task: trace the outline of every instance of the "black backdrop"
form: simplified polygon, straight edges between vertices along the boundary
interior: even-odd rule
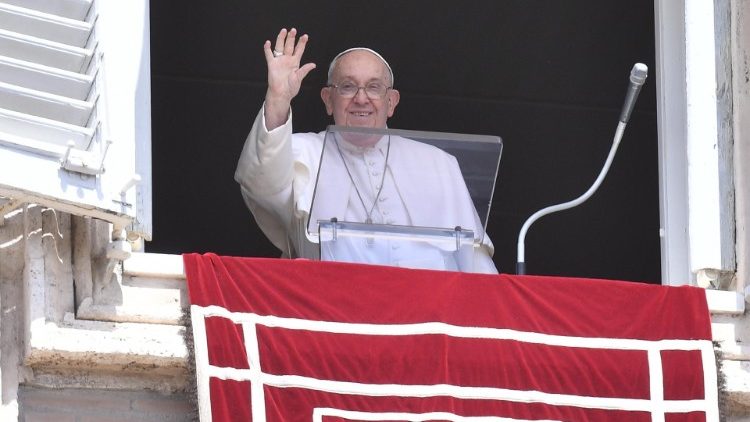
[[[578,197],[592,184],[609,151],[632,64],[640,60],[650,66],[650,74],[608,177],[594,197],[576,209],[545,217],[532,226],[526,238],[526,259],[529,273],[660,282],[657,146],[654,63],[654,14],[652,1],[495,0],[469,1],[419,0],[382,2],[321,0],[312,2],[277,0],[267,2],[158,0],[151,2],[151,28],[154,224],[154,240],[145,246],[148,252],[176,253],[209,251],[227,255],[275,257],[279,252],[263,237],[243,203],[233,173],[244,139],[263,100],[266,76],[262,45],[282,28],[294,26],[310,36],[306,59],[317,64],[294,103],[294,131],[320,131],[329,123],[318,94],[329,62],[336,53],[351,46],[368,46],[381,52],[391,63],[402,100],[388,126],[395,128],[498,135],[504,139],[504,151],[488,231],[496,246],[495,261],[502,272],[514,272],[517,236],[525,219],[539,208]]]

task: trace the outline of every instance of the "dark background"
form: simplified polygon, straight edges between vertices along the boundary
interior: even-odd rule
[[[494,260],[502,272],[515,272],[517,234],[527,217],[542,207],[576,198],[588,188],[599,173],[610,148],[632,65],[639,61],[648,65],[651,71],[609,174],[597,193],[581,207],[544,217],[532,226],[526,238],[527,273],[660,282],[656,107],[654,65],[654,13],[652,1],[493,0],[473,1],[413,0],[401,2],[333,1],[190,1],[160,0],[151,2],[154,240],[145,247],[151,253],[214,252],[226,255],[278,257],[279,252],[266,240],[243,203],[233,175],[242,144],[264,99],[266,73],[262,42],[274,38],[280,28],[294,26],[311,37],[304,60],[318,64],[294,102],[294,131],[321,131],[329,122],[318,94],[332,56],[351,46],[370,46],[385,56],[393,67],[402,100],[388,126],[394,128],[499,135],[505,142],[488,230],[496,248]]]

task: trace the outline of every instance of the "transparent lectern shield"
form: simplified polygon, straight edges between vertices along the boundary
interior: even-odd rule
[[[464,230],[415,227],[331,221],[319,221],[320,260],[326,261],[349,262],[396,266],[400,267],[468,272],[474,272],[474,235],[472,231]]]
[[[307,227],[309,237],[314,240],[319,237],[319,221],[331,221],[396,226],[453,229],[458,226],[473,233],[475,243],[481,242],[484,236],[502,151],[502,140],[494,136],[386,129],[356,128],[329,125],[325,135]]]

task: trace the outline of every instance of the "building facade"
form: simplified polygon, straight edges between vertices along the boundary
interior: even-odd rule
[[[148,1],[120,2],[108,0],[4,0],[0,2],[0,419],[5,420],[188,420],[193,417],[189,355],[183,336],[182,314],[188,304],[181,256],[137,252],[151,235],[149,48]],[[723,353],[721,364],[726,381],[727,421],[750,420],[750,324],[745,311],[750,279],[750,240],[747,229],[750,207],[750,2],[739,0],[655,0],[657,106],[659,127],[662,284],[669,285],[691,284],[705,288],[713,323],[713,334]]]

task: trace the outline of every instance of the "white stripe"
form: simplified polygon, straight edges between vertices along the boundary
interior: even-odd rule
[[[704,378],[704,392],[706,404],[706,422],[718,422],[720,418],[718,396],[718,388],[715,387],[718,386],[716,358],[714,351],[713,344],[709,343],[702,347],[702,362]]]
[[[463,399],[499,400],[523,403],[542,403],[558,406],[573,406],[583,408],[653,412],[654,404],[648,399],[633,399],[594,397],[548,393],[530,390],[515,390],[487,387],[468,387],[444,384],[428,385],[382,384],[367,384],[319,379],[293,375],[274,375],[262,373],[258,379],[255,371],[243,369],[210,367],[210,374],[221,379],[231,379],[241,381],[248,380],[252,382],[279,388],[301,388],[340,394],[380,397],[385,396],[412,397],[423,397],[446,396]],[[706,400],[674,400],[660,403],[661,412],[688,412],[705,410]]]
[[[408,324],[376,324],[331,322],[269,316],[262,316],[250,313],[236,313],[217,306],[204,307],[205,316],[220,316],[238,323],[249,322],[270,327],[344,334],[404,336],[426,334],[442,334],[459,338],[478,338],[504,340],[514,340],[528,343],[555,346],[612,350],[700,350],[703,344],[711,344],[710,340],[647,340],[565,336],[496,328],[458,326],[440,322],[431,322]]]
[[[196,371],[196,378],[199,413],[200,421],[212,421],[210,391],[209,386],[210,368],[208,358],[208,347],[206,338],[205,321],[202,308],[195,305],[191,305],[191,314]]]
[[[498,400],[522,403],[542,403],[558,406],[573,406],[582,408],[652,412],[654,406],[649,399],[608,398],[548,393],[531,390],[516,390],[488,387],[469,387],[443,384],[429,385],[381,384],[366,384],[318,379],[293,375],[277,375],[263,374],[261,380],[266,385],[282,388],[302,388],[340,394],[357,395],[378,397],[387,396],[410,397],[424,397],[447,396],[459,399]],[[675,400],[663,403],[664,410],[670,412],[687,412],[704,410],[705,400]]]
[[[648,360],[650,386],[650,402],[652,403],[651,418],[652,422],[665,422],[664,404],[663,371],[661,352],[658,350],[650,350],[647,352]]]
[[[242,324],[245,341],[245,345],[249,366],[249,371],[251,375],[251,379],[258,379],[262,372],[260,364],[260,359],[256,325],[251,323],[244,323]],[[263,384],[251,381],[250,391],[252,407],[252,421],[266,421],[266,414],[264,390]]]
[[[208,368],[207,373],[209,377],[217,378],[222,380],[249,381],[258,380],[261,374],[254,373],[248,369],[243,369],[227,367],[219,367],[211,365]]]
[[[532,420],[508,418],[493,416],[475,416],[467,417],[445,412],[413,413],[391,412],[366,412],[327,408],[315,408],[313,412],[313,422],[322,422],[324,416],[333,416],[351,420],[374,421],[424,421],[446,420],[456,422],[561,422],[550,420]]]

